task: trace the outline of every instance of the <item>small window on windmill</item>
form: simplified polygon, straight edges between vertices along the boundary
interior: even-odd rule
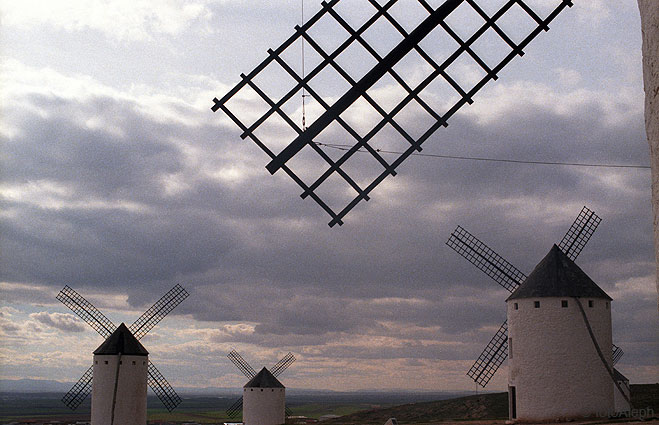
[[[136,361],[132,361],[132,365],[136,365]]]
[[[518,303],[514,303],[514,310],[518,310]]]
[[[534,308],[540,308],[540,301],[534,301]]]
[[[95,364],[98,364],[98,361],[95,361]]]
[[[605,302],[607,303],[605,304],[606,306],[607,311],[609,308],[609,302]]]
[[[561,303],[561,307],[563,308],[567,308],[568,306],[568,301],[566,300],[562,300]]]
[[[594,302],[593,300],[589,300],[588,302],[588,306],[589,308],[593,308],[594,306]]]
[[[106,364],[107,366],[108,362],[107,360],[103,362],[105,363],[103,364]]]

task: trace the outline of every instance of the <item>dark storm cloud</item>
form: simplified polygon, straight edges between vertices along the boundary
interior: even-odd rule
[[[8,212],[1,219],[3,239],[2,280],[13,282],[33,282],[59,289],[65,283],[75,288],[98,287],[110,293],[128,293],[131,306],[146,307],[176,282],[185,286],[192,296],[175,311],[206,321],[255,323],[254,334],[219,335],[216,341],[249,343],[272,347],[318,346],[353,335],[448,340],[451,344],[386,349],[385,357],[472,358],[505,318],[505,291],[443,244],[457,224],[463,225],[527,274],[562,236],[584,204],[605,217],[601,228],[578,261],[607,291],[619,279],[653,273],[649,211],[649,175],[644,171],[587,170],[567,167],[517,165],[411,157],[400,169],[400,174],[372,192],[372,200],[359,206],[347,216],[344,227],[329,229],[326,215],[310,200],[300,200],[298,187],[281,173],[271,177],[264,168],[267,159],[255,146],[238,138],[237,132],[214,124],[220,117],[190,109],[179,114],[194,117],[195,125],[164,123],[143,112],[138,103],[100,95],[84,101],[26,94],[23,100],[33,108],[15,108],[12,117],[22,131],[5,142],[5,184],[12,186],[49,182],[66,189],[64,194],[53,192],[54,206],[23,196],[4,200]],[[583,103],[579,116],[558,114],[550,107],[522,106],[507,112],[492,123],[482,124],[468,114],[454,117],[449,127],[429,139],[424,152],[506,158],[596,162],[643,162],[642,120],[610,124],[598,103]],[[380,349],[350,347],[332,355],[377,358]],[[180,186],[167,193],[165,181],[174,175]],[[644,312],[634,323],[647,319]]]

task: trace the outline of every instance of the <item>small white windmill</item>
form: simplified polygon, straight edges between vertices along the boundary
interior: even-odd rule
[[[285,405],[285,386],[276,378],[295,361],[294,355],[289,352],[269,370],[264,367],[257,373],[236,350],[232,350],[227,356],[249,380],[243,387],[243,396],[227,409],[227,414],[232,418],[236,417],[241,408],[243,413],[243,424],[248,425],[279,425],[284,423],[285,417],[291,413]]]
[[[102,313],[79,294],[68,286],[64,287],[57,296],[58,300],[68,307],[102,336],[106,339],[94,352],[94,363],[61,400],[70,408],[75,410],[90,393],[92,393],[92,411],[91,420],[93,425],[143,425],[146,421],[146,386],[150,387],[170,412],[180,403],[181,399],[157,368],[148,359],[148,352],[139,341],[146,334],[190,294],[180,285],[176,285],[128,327],[122,323],[118,328]]]

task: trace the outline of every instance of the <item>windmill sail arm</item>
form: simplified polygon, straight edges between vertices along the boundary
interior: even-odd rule
[[[455,231],[451,234],[446,244],[474,265],[497,283],[510,292],[512,292],[526,279],[526,275],[477,238],[460,226],[458,226]]]
[[[256,376],[256,371],[252,367],[236,350],[232,350],[227,356],[234,364],[247,378],[251,379]]]
[[[559,244],[559,249],[574,262],[585,246],[601,222],[601,218],[591,210],[584,206],[579,214]]]
[[[271,373],[276,377],[285,371],[296,359],[294,355],[290,352],[287,354],[270,369]]]
[[[75,313],[101,335],[105,338],[109,337],[116,329],[116,326],[102,313],[94,306],[74,290],[67,285],[59,292],[56,298]]]
[[[67,393],[62,397],[62,402],[71,409],[74,410],[82,403],[91,392],[93,373],[93,366],[91,366]]]
[[[507,321],[504,321],[500,328],[495,334],[468,372],[467,375],[471,378],[478,384],[485,387],[503,362],[507,357],[508,346],[507,335]]]
[[[160,321],[184,300],[190,295],[184,288],[177,284],[138,318],[129,328],[132,334],[139,340],[145,335]]]
[[[622,349],[614,344],[612,344],[612,352],[613,350],[612,357],[612,361],[613,365],[616,365],[622,356],[623,356],[624,352]]]
[[[180,397],[169,383],[150,360],[148,363],[147,383],[157,396],[169,412],[175,409],[182,401]]]
[[[227,415],[232,419],[236,417],[241,412],[243,404],[243,398],[241,397],[229,407],[226,411]]]

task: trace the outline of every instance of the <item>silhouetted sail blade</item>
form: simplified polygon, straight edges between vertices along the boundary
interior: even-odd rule
[[[64,396],[61,401],[71,409],[74,410],[82,403],[91,392],[93,373],[93,365],[84,374]]]
[[[285,406],[285,414],[287,417],[292,416],[293,412],[291,410],[288,406]]]
[[[278,376],[290,366],[296,359],[293,354],[289,352],[278,362],[271,368],[270,372],[276,377]]]
[[[613,350],[612,357],[612,361],[613,365],[617,364],[621,357],[623,356],[624,352],[621,348],[613,344],[612,346]]]
[[[243,399],[241,396],[237,401],[232,404],[226,411],[227,415],[232,419],[236,417],[241,413],[243,404]]]
[[[249,138],[270,157],[266,168],[272,173],[281,169],[301,187],[302,198],[311,197],[331,218],[329,226],[342,225],[344,216],[361,201],[368,200],[371,192],[387,177],[396,175],[396,169],[441,127],[446,127],[450,118],[464,105],[473,103],[473,97],[506,66],[540,33],[549,29],[549,25],[561,11],[572,4],[571,0],[555,0],[555,7],[544,19],[522,0],[499,2],[500,6],[486,13],[480,5],[486,0],[447,0],[432,7],[424,0],[416,22],[399,22],[391,11],[398,0],[364,2],[363,13],[368,14],[359,26],[352,26],[341,14],[338,0],[329,0],[322,3],[322,8],[279,47],[268,51],[268,57],[220,99],[214,98],[213,111],[221,110],[242,130],[241,139]],[[318,107],[317,118],[307,127],[306,122],[298,123],[286,112],[301,93]],[[412,79],[393,67],[413,56],[419,60],[416,68],[428,68],[424,78]],[[394,132],[387,139],[397,138],[404,144],[397,155],[384,159],[379,135],[384,131]],[[292,58],[302,42],[316,58],[315,65],[307,67],[303,76],[298,70],[298,57]],[[379,84],[401,94],[395,101],[385,104],[377,94]],[[388,33],[378,34],[379,39],[400,40],[385,48],[369,45],[372,33],[384,29]],[[479,56],[479,45],[497,44],[501,53],[493,57]],[[523,32],[507,34],[505,21],[527,21]],[[459,73],[466,63],[479,73],[477,80],[461,78]],[[468,29],[463,18],[452,19],[455,9],[473,15]],[[340,145],[343,153],[336,155],[328,153],[328,140]],[[357,71],[350,66],[357,62],[367,65],[365,72]],[[446,87],[447,94],[439,96],[433,91],[436,86]],[[345,80],[345,85],[328,86],[326,81]],[[324,194],[349,193],[343,200]],[[326,44],[321,37],[346,41]],[[269,128],[278,128],[277,137],[271,137]],[[438,44],[445,55],[438,54],[432,47]],[[363,52],[357,59],[350,56],[353,51]],[[352,115],[362,118],[357,125],[352,119]],[[298,155],[304,157],[301,164],[295,164]],[[353,168],[355,160],[362,165]],[[355,154],[361,158],[351,160]]]
[[[446,244],[470,262],[504,288],[510,292],[512,292],[526,279],[526,275],[520,271],[498,254],[477,238],[460,226],[458,226],[455,231],[451,234]]]
[[[499,329],[467,373],[467,375],[471,378],[478,384],[485,387],[500,366],[507,357],[507,349],[508,345],[507,336],[507,321],[505,320]]]
[[[601,221],[601,218],[585,206],[583,208],[560,243],[559,248],[564,253],[574,262],[597,228]]]
[[[147,383],[157,396],[169,412],[175,409],[182,400],[156,367],[149,360],[148,369]]]
[[[146,311],[128,328],[138,340],[148,333],[151,329],[185,299],[190,295],[184,288],[177,284]]]
[[[109,337],[117,328],[106,316],[79,294],[67,285],[59,292],[56,298],[58,300],[68,307],[102,336],[105,338]]]
[[[236,350],[232,350],[227,356],[236,366],[247,378],[251,379],[256,376],[256,372],[244,359]]]

